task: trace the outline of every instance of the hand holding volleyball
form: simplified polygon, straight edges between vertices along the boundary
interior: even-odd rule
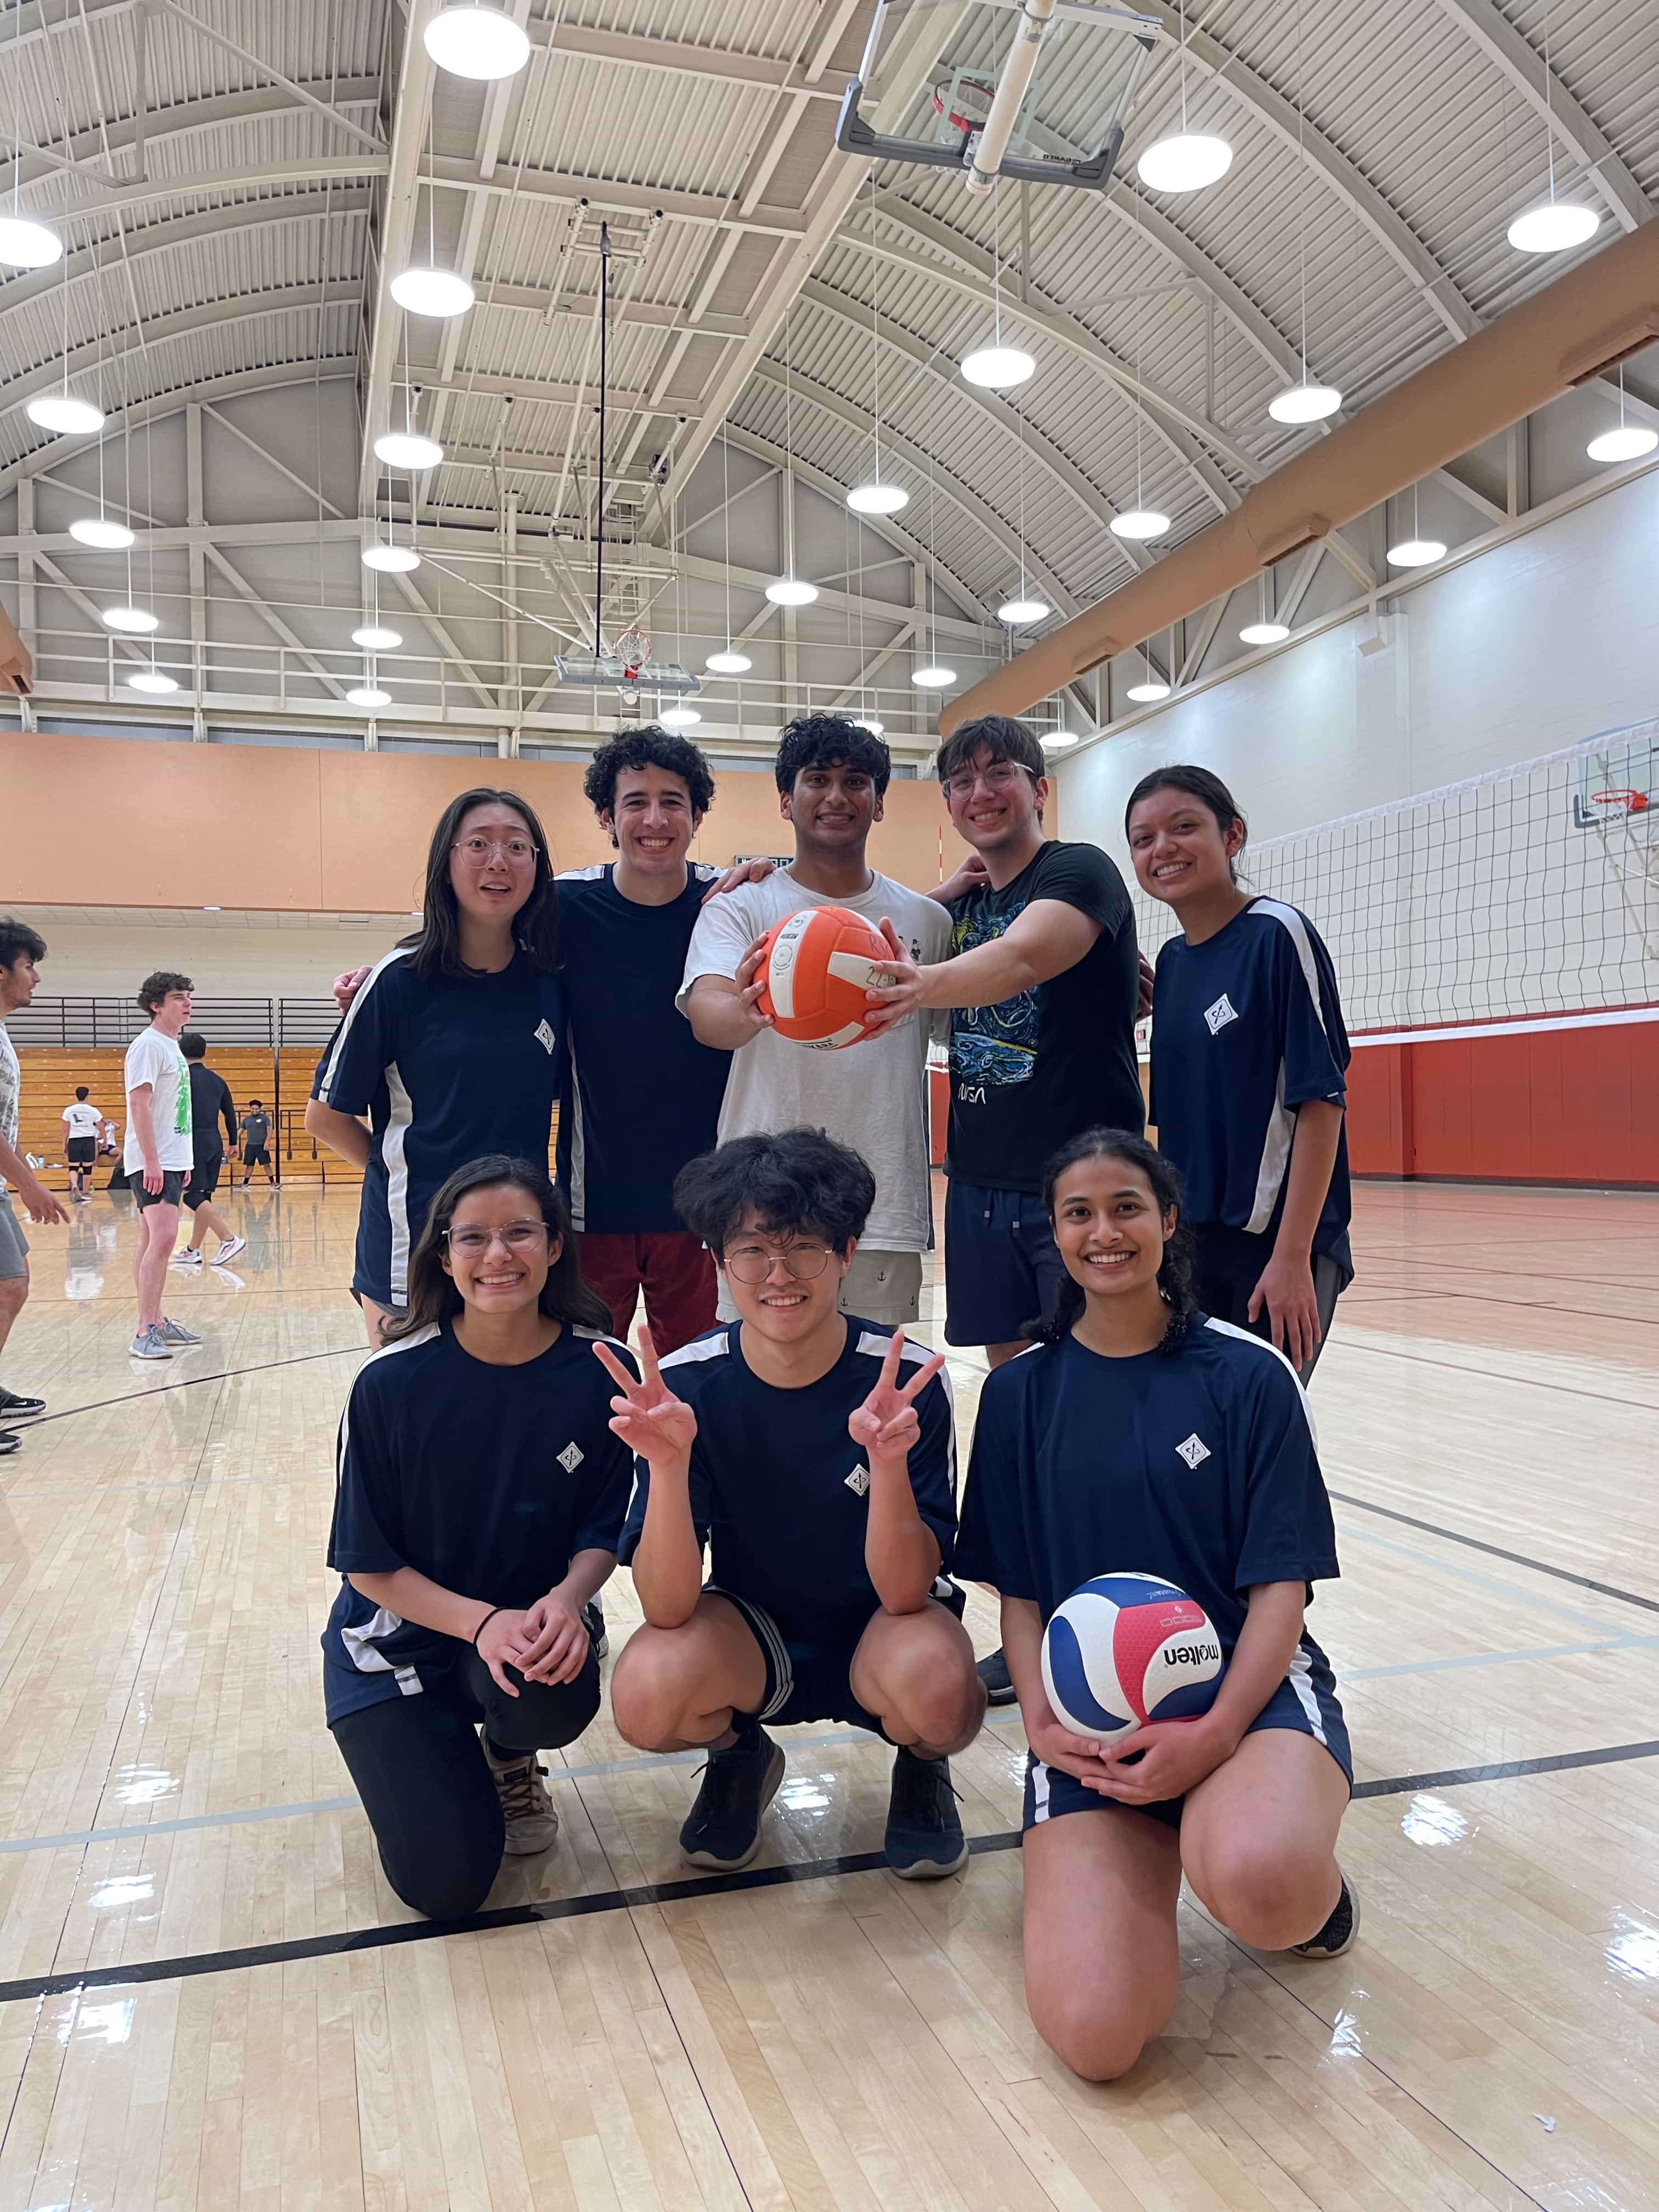
[[[1109,1748],[1132,1732],[1159,1722],[1196,1718],[1210,1710],[1225,1666],[1218,1636],[1202,1607],[1175,1585],[1158,1577],[1121,1570],[1086,1581],[1055,1609],[1044,1632],[1042,1658],[1044,1688],[1054,1713],[1065,1727]]]
[[[873,1033],[867,994],[876,976],[887,973],[894,954],[887,939],[860,916],[838,905],[800,909],[775,925],[762,941],[754,975],[759,988],[756,1012],[769,1018],[780,1036],[815,1050],[835,1050],[858,1044]]]

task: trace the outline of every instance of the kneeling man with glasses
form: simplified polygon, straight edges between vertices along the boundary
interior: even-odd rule
[[[968,1860],[947,1761],[978,1733],[986,1700],[961,1617],[963,1594],[946,1578],[956,1530],[952,1407],[939,1356],[837,1309],[837,1294],[874,1197],[874,1178],[860,1156],[816,1129],[736,1138],[687,1165],[674,1185],[675,1210],[714,1252],[738,1316],[657,1362],[643,1337],[640,1381],[603,1342],[592,1347],[618,1386],[611,1426],[637,1454],[635,1489],[618,1557],[631,1565],[645,1620],[616,1662],[611,1695],[617,1729],[639,1748],[665,1753],[706,1746],[702,1784],[679,1839],[691,1863],[725,1871],[744,1867],[759,1850],[761,1815],[781,1784],[786,1757],[762,1724],[835,1720],[876,1731],[896,1747],[884,1849],[895,1873],[929,1880],[956,1873]]]

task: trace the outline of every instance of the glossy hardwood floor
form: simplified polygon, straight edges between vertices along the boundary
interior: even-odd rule
[[[913,1887],[878,1869],[889,1754],[851,1730],[798,1729],[759,1865],[795,1871],[774,1887],[690,1881],[674,1844],[696,1762],[641,1759],[601,1721],[554,1773],[561,1844],[502,1876],[494,1928],[433,1937],[391,1897],[320,1714],[318,1674],[334,1424],[361,1343],[348,1298],[352,1195],[233,1194],[227,1208],[251,1240],[235,1268],[178,1280],[171,1306],[205,1341],[165,1368],[129,1363],[131,1219],[102,1194],[65,1231],[34,1231],[34,1292],[0,1373],[52,1407],[0,1473],[0,2212],[27,2207],[751,2207],[1384,2212],[1458,2206],[1644,2212],[1659,2202],[1659,1200],[1625,1194],[1370,1186],[1359,1193],[1360,1270],[1314,1389],[1346,1570],[1316,1614],[1341,1679],[1362,1785],[1342,1844],[1364,1899],[1363,1939],[1338,1963],[1255,1955],[1183,1907],[1184,1996],[1170,2034],[1128,2080],[1103,2088],[1075,2081],[1035,2041],[1019,1995],[1018,1721],[1000,1715],[955,1768],[965,1825],[985,1844],[960,1880]],[[952,1358],[964,1445],[981,1370]],[[625,1577],[606,1594],[614,1643],[637,1616]],[[990,1601],[974,1592],[968,1618],[983,1649],[995,1640]]]

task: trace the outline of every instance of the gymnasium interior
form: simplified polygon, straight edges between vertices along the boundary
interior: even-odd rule
[[[90,1202],[29,1233],[32,1291],[5,1346],[3,1380],[49,1402],[0,1473],[0,2212],[541,2207],[611,2212],[1645,2212],[1659,2188],[1659,0],[0,0],[0,905],[47,940],[38,993],[6,1023],[21,1072],[18,1148],[65,1194],[63,1110],[82,1085],[118,1136],[139,979],[179,969],[235,1107],[268,1109],[272,1170],[218,1197],[245,1250],[168,1288],[200,1347],[161,1369],[129,1358],[133,1214],[100,1148]],[[392,1895],[320,1707],[336,1425],[365,1346],[349,1284],[361,1176],[304,1127],[338,974],[376,959],[419,920],[426,839],[447,800],[476,784],[522,791],[568,870],[612,857],[581,787],[596,744],[652,720],[696,739],[718,784],[694,858],[788,860],[771,762],[792,715],[837,712],[885,737],[894,766],[871,864],[924,893],[963,860],[933,765],[942,733],[986,710],[1022,716],[1047,756],[1048,835],[1097,844],[1123,870],[1149,957],[1175,925],[1134,884],[1122,816],[1137,780],[1172,760],[1214,769],[1248,811],[1249,885],[1314,917],[1336,964],[1347,1023],[1356,1274],[1310,1395],[1344,1566],[1316,1605],[1357,1753],[1342,1848],[1366,1899],[1360,1942],[1327,1963],[1249,1951],[1187,1899],[1171,2028],[1123,2080],[1076,2079],[1033,2032],[1020,1982],[1019,1708],[998,1710],[952,1770],[973,1859],[948,1883],[900,1883],[881,1862],[887,1747],[845,1725],[796,1730],[761,1857],[742,1876],[694,1879],[674,1848],[697,1759],[639,1755],[602,1717],[550,1770],[558,1848],[506,1866],[477,1925],[434,1927]],[[986,1360],[949,1353],[963,1464]],[[640,1617],[625,1571],[605,1592],[613,1656]],[[974,1587],[965,1618],[981,1653],[998,1644],[996,1601]],[[944,1348],[937,1252],[915,1336]],[[942,1056],[930,1073],[937,1170],[948,1106]]]

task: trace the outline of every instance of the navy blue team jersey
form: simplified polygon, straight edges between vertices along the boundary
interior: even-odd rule
[[[691,937],[709,883],[720,872],[693,865],[683,895],[664,907],[643,906],[620,895],[610,864],[557,877],[559,929],[568,1023],[568,1046],[574,1081],[565,1083],[558,1135],[558,1172],[577,1231],[638,1235],[685,1231],[671,1198],[675,1176],[689,1160],[714,1147],[731,1054],[702,1045],[676,1007]]]
[[[1163,945],[1157,963],[1151,1058],[1151,1115],[1161,1149],[1181,1173],[1188,1221],[1200,1230],[1216,1225],[1261,1241],[1261,1264],[1277,1232],[1285,1196],[1297,1106],[1317,1099],[1345,1103],[1349,1049],[1330,955],[1310,921],[1295,908],[1266,897],[1255,899],[1214,936],[1194,946],[1178,933]],[[1334,1258],[1352,1274],[1348,1237],[1351,1202],[1346,1125],[1310,1251]]]
[[[425,1693],[472,1707],[459,1678],[460,1643],[374,1606],[343,1579],[349,1572],[386,1574],[406,1565],[483,1604],[526,1607],[562,1581],[575,1553],[590,1548],[616,1550],[627,1505],[633,1456],[608,1428],[613,1383],[593,1355],[594,1332],[567,1325],[548,1351],[520,1366],[482,1363],[464,1351],[447,1323],[426,1328],[372,1355],[356,1376],[338,1429],[337,1493],[327,1563],[343,1578],[322,1638],[327,1721],[395,1697]],[[626,1348],[606,1340],[631,1368]]]
[[[1199,1315],[1179,1352],[1105,1358],[1071,1338],[1036,1347],[992,1371],[981,1393],[957,1553],[957,1573],[989,1583],[1005,1595],[1036,1602],[1045,1625],[1057,1606],[1086,1579],[1113,1571],[1150,1573],[1173,1582],[1204,1607],[1230,1654],[1245,1623],[1248,1589],[1261,1583],[1334,1578],[1339,1574],[1334,1526],[1306,1396],[1285,1357],[1249,1333]],[[1325,1666],[1318,1647],[1304,1634],[1297,1668]]]
[[[665,1384],[695,1410],[698,1427],[689,1473],[694,1526],[709,1550],[711,1583],[765,1609],[788,1638],[852,1642],[880,1604],[865,1562],[869,1478],[861,1449],[848,1434],[848,1420],[878,1382],[891,1331],[848,1316],[844,1352],[825,1376],[803,1389],[786,1390],[761,1382],[743,1358],[741,1324],[723,1324],[660,1361]],[[941,1374],[915,1401],[921,1432],[908,1457],[908,1474],[918,1515],[939,1539],[942,1571],[950,1568],[956,1528],[954,1429],[951,1398]],[[618,1557],[631,1562],[642,1529],[651,1475],[641,1458]],[[928,1359],[929,1348],[907,1340],[901,1364]]]
[[[363,982],[319,1065],[313,1095],[341,1112],[370,1118],[372,1139],[361,1202],[353,1289],[384,1306],[400,1307],[406,1299],[408,1261],[437,1188],[453,1170],[488,1152],[507,1152],[545,1166],[563,1050],[564,1012],[561,977],[538,971],[521,948],[506,969],[495,974],[420,978],[409,950],[399,948],[383,957]]]

